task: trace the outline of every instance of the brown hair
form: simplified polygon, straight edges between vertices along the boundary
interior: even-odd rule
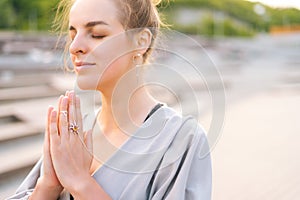
[[[144,62],[146,62],[148,58],[152,51],[152,48],[158,35],[158,31],[160,27],[164,25],[160,18],[159,14],[157,10],[157,6],[161,3],[162,0],[115,0],[120,7],[119,20],[122,24],[126,31],[127,30],[134,29],[141,30],[141,28],[148,28],[152,33],[152,40],[150,45],[148,49],[144,55]]]
[[[157,7],[161,2],[163,0],[114,0],[119,9],[118,17],[125,30],[135,29],[148,28],[152,33],[152,41],[150,46],[147,51],[144,55],[144,62],[146,62],[148,58],[151,53],[156,39],[158,35],[158,31],[160,27],[166,25],[162,23],[162,22],[158,12]],[[69,17],[70,11],[72,6],[76,0],[60,0],[57,9],[56,16],[54,22],[54,29],[59,32],[60,37],[66,34],[69,24]],[[70,44],[69,38],[65,47],[65,52],[67,52]]]

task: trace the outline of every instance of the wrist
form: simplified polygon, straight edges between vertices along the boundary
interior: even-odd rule
[[[83,193],[86,193],[86,189],[87,189],[91,182],[91,179],[94,179],[89,175],[85,175],[87,176],[82,176],[76,181],[77,179],[72,181],[72,183],[67,186],[65,186],[66,190],[68,190],[74,197],[79,195]]]
[[[36,186],[30,198],[30,200],[39,199],[47,200],[58,199],[58,198],[60,194],[63,189],[64,188],[60,185],[49,185],[47,181],[42,177],[38,179]]]
[[[81,199],[79,200],[85,199],[94,200],[92,199],[99,200],[97,199],[107,200],[111,200],[111,198],[104,190],[96,181],[93,177],[89,175],[90,176],[83,178],[85,179],[80,179],[83,181],[77,182],[75,183],[77,184],[73,184],[73,186],[71,190],[69,190],[72,195],[73,195],[74,199]]]
[[[38,179],[37,184],[41,186],[40,187],[50,191],[56,192],[60,192],[59,193],[63,190],[63,187],[59,184],[60,185],[55,185],[49,184],[49,182],[43,177],[42,177]]]

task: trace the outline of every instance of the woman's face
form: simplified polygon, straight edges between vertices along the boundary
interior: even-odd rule
[[[77,77],[77,84],[81,89],[90,90],[96,89],[102,91],[108,89],[112,89],[119,78],[131,69],[132,65],[132,59],[134,55],[133,51],[133,44],[125,33],[124,27],[118,19],[117,15],[119,11],[116,6],[113,0],[76,0],[71,10],[69,19],[70,23],[69,29],[69,34],[72,41],[70,47],[70,51],[72,62],[74,66]]]

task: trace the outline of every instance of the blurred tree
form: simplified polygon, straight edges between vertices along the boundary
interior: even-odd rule
[[[222,12],[227,16],[231,17],[233,21],[237,20],[245,24],[250,30],[261,31],[268,31],[270,26],[277,25],[287,25],[300,24],[300,11],[296,9],[276,9],[262,5],[265,9],[265,14],[260,14],[255,12],[255,7],[257,3],[250,2],[243,0],[172,0],[168,3],[161,3],[160,8],[166,15],[167,23],[174,23],[176,12],[183,7],[188,8],[196,8]],[[1,11],[0,14],[0,29],[32,30],[47,30],[51,29],[51,25],[55,12],[55,7],[59,0],[0,0]],[[201,29],[198,22],[194,27],[190,25],[186,26],[178,24],[174,27],[180,27],[191,33],[197,33]],[[227,21],[225,27],[236,26],[237,24],[231,22],[231,26],[227,26],[228,22]],[[207,26],[208,30],[210,25]]]
[[[14,9],[10,1],[8,0],[0,0],[0,5],[1,9],[0,16],[0,29],[8,28],[12,28],[14,25],[16,21],[16,14]]]
[[[269,7],[268,6],[243,0],[175,0],[170,2],[170,7],[162,6],[162,10],[167,13],[166,16],[168,22],[174,24],[174,28],[178,28],[179,31],[183,31],[188,30],[189,34],[193,30],[197,30],[199,34],[216,34],[216,31],[212,31],[218,22],[213,22],[214,19],[209,16],[204,16],[202,20],[202,26],[199,33],[198,29],[194,28],[189,24],[188,27],[183,24],[178,24],[176,21],[176,17],[179,9],[185,8],[189,8],[193,9],[198,8],[204,10],[211,10],[211,12],[223,12],[225,16],[229,16],[231,19],[224,18],[223,23],[224,33],[230,35],[238,34],[239,35],[253,35],[253,31],[264,32],[269,31],[269,28],[274,25],[291,25],[300,24],[300,10],[294,9],[277,9]],[[255,12],[255,7],[258,5],[264,9],[264,13],[259,13]],[[239,26],[241,25],[233,22],[238,21],[244,24],[243,26]],[[195,24],[195,26],[199,26],[199,24]]]
[[[53,19],[54,15],[54,10],[55,6],[59,0],[51,0],[47,1],[39,0],[0,0],[0,5],[2,9],[0,16],[0,28],[3,29],[31,30],[45,30],[51,28],[51,23]]]

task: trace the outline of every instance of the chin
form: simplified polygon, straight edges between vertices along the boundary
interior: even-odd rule
[[[81,77],[77,77],[76,81],[77,83],[77,87],[78,85],[79,89],[84,90],[97,90],[97,81],[94,81],[91,79]]]

